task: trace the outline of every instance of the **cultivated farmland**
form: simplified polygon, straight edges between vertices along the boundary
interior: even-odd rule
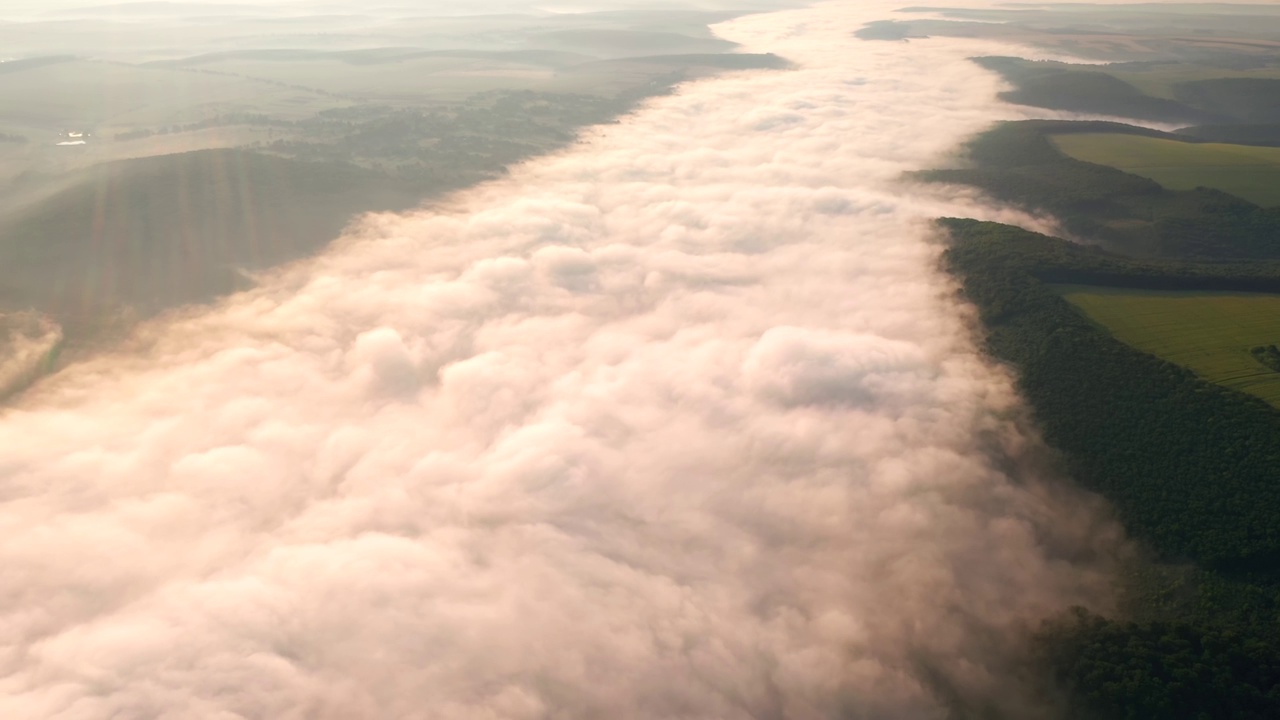
[[[1104,133],[1054,135],[1052,139],[1056,146],[1069,156],[1082,161],[1106,165],[1151,179],[1172,190],[1186,190],[1201,186],[1216,188],[1266,207],[1280,205],[1280,148],[1259,147],[1216,143],[1191,143],[1135,135]]]
[[[1125,65],[1107,69],[1109,74],[1133,85],[1143,92],[1153,97],[1168,99],[1177,99],[1177,86],[1184,83],[1227,78],[1247,78],[1280,79],[1280,69],[1272,67],[1245,69],[1234,69],[1190,63],[1185,64]]]
[[[1212,382],[1257,396],[1280,408],[1280,373],[1265,367],[1250,354],[1250,348],[1280,343],[1280,295],[1218,292],[1168,292],[1082,286],[1058,286],[1063,297],[1082,310],[1094,321],[1104,326],[1118,339],[1134,347],[1189,369]]]

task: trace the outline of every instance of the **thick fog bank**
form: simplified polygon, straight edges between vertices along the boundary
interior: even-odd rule
[[[150,327],[137,352],[78,366],[46,382],[0,421],[0,718],[238,718],[664,718],[944,718],[946,702],[1036,718],[1039,707],[1014,679],[1017,643],[1044,617],[1074,603],[1106,602],[1105,555],[1116,533],[1087,507],[1042,485],[1009,378],[981,357],[943,275],[928,219],[944,213],[988,213],[896,183],[901,172],[925,167],[1001,114],[995,79],[963,59],[975,45],[855,42],[850,33],[880,13],[860,2],[740,19],[719,29],[727,38],[795,60],[797,71],[744,74],[691,84],[559,156],[537,161],[444,207],[378,219],[328,254],[208,313]]]

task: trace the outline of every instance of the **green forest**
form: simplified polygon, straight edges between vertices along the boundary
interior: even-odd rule
[[[1235,266],[1129,260],[1011,226],[950,218],[941,222],[953,239],[945,255],[946,268],[961,280],[964,294],[979,309],[990,353],[1017,368],[1020,388],[1033,407],[1048,443],[1061,452],[1071,477],[1108,499],[1131,534],[1159,560],[1130,579],[1136,609],[1131,620],[1113,620],[1080,613],[1051,623],[1041,636],[1042,660],[1057,681],[1068,690],[1077,716],[1100,718],[1275,718],[1280,710],[1280,412],[1259,399],[1214,385],[1179,367],[1120,343],[1061,298],[1050,284],[1063,281],[1190,289],[1280,288],[1280,265],[1269,263]]]
[[[920,176],[925,180],[971,185],[1004,202],[1053,214],[1068,234],[1087,237],[1116,252],[1139,257],[1217,260],[1266,259],[1280,257],[1280,207],[1265,208],[1220,190],[1204,187],[1187,190],[1168,190],[1155,181],[1106,166],[1073,159],[1057,148],[1050,136],[1077,133],[1124,133],[1184,140],[1181,136],[1116,123],[1056,121],[1007,122],[973,140],[966,149],[971,166],[927,171]]]
[[[1160,6],[1053,6],[980,10],[930,8],[945,19],[906,19],[869,26],[862,37],[892,41],[936,35],[1013,40],[1109,64],[1087,65],[1003,57],[974,58],[1009,84],[1001,99],[1017,104],[1178,126],[1169,132],[1117,122],[1044,120],[1005,122],[972,139],[951,165],[917,174],[914,179],[975,187],[996,201],[1055,218],[1061,238],[1002,224],[953,217],[937,221],[948,239],[942,263],[981,318],[981,339],[991,356],[1009,365],[1065,475],[1108,501],[1140,552],[1119,578],[1121,609],[1111,618],[1078,609],[1047,621],[1036,638],[1034,663],[1050,694],[1065,698],[1065,716],[1085,720],[1280,718],[1280,410],[1260,387],[1280,366],[1271,318],[1241,315],[1266,310],[1280,289],[1280,218],[1268,164],[1280,139],[1280,12],[1260,6],[1190,6],[1176,13]]]

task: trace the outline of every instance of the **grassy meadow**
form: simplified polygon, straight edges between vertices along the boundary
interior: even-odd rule
[[[1280,295],[1218,292],[1173,292],[1065,285],[1057,287],[1062,296],[1108,330],[1118,339],[1134,347],[1191,370],[1208,380],[1226,387],[1258,396],[1274,406],[1280,407],[1280,374],[1260,364],[1249,352],[1252,347],[1280,343]]]
[[[1261,147],[1215,143],[1193,143],[1123,134],[1100,133],[1096,134],[1068,134],[1052,136],[1053,141],[1060,150],[1078,160],[1110,166],[1151,179],[1172,190],[1186,190],[1201,186],[1216,188],[1266,207],[1280,205],[1280,148]]]

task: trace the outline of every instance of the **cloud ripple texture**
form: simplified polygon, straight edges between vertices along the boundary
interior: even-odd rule
[[[737,73],[690,83],[561,153],[515,169],[510,176],[410,214],[373,216],[321,257],[267,278],[260,289],[145,327],[131,349],[74,366],[45,382],[0,419],[0,716],[9,719],[421,719],[462,720],[744,718],[943,718],[960,707],[1025,718],[1051,712],[1016,684],[1018,643],[1045,618],[1075,603],[1106,603],[1106,557],[1117,533],[1091,502],[1061,490],[1044,471],[1010,377],[977,350],[971,315],[937,265],[941,248],[929,218],[978,208],[901,182],[1001,116],[997,80],[965,61],[975,44],[857,42],[851,33],[887,9],[844,3],[737,19],[717,31],[753,51],[776,52],[797,63],[794,71]]]

